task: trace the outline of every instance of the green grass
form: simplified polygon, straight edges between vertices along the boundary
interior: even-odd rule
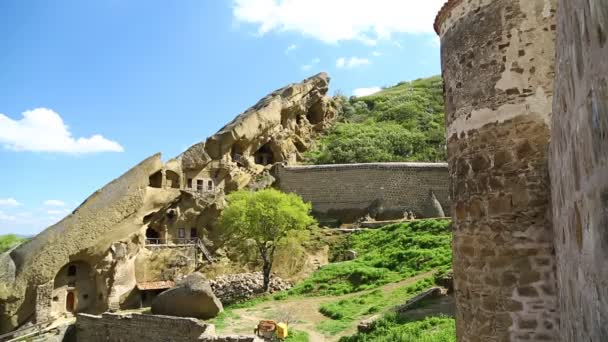
[[[285,341],[292,342],[309,342],[309,335],[307,332],[295,330],[289,330],[288,332],[288,336],[285,340]]]
[[[19,244],[28,240],[27,238],[20,237],[13,234],[9,234],[7,235],[0,235],[0,253],[2,253]]]
[[[423,320],[415,321],[405,321],[401,319],[395,313],[390,313],[373,323],[371,331],[367,333],[358,333],[355,335],[341,338],[339,342],[364,342],[368,341],[383,342],[456,342],[455,323],[454,318],[444,317],[428,317]]]
[[[334,263],[323,267],[288,291],[288,296],[299,295],[340,295],[374,288],[428,271],[437,268],[445,268],[451,266],[451,233],[449,220],[435,220],[431,219],[386,226],[380,229],[364,231],[349,235],[349,243],[342,244],[344,248],[355,249],[359,256],[356,260]]]
[[[240,316],[232,311],[231,309],[224,309],[226,310],[222,311],[219,315],[212,319],[205,322],[206,323],[210,323],[215,325],[216,329],[220,330],[220,331],[224,329],[228,326],[228,320],[236,320],[240,318]]]
[[[366,316],[385,311],[390,308],[403,303],[420,292],[432,286],[434,281],[432,276],[410,285],[401,287],[387,293],[379,290],[375,290],[358,296],[327,303],[321,305],[319,311],[325,316],[332,319],[335,322],[321,322],[320,327],[321,331],[333,335],[342,331],[346,328],[350,326],[353,321],[359,320]]]
[[[343,105],[338,117],[339,122],[325,134],[311,151],[304,155],[308,163],[317,164],[412,161],[444,161],[446,157],[445,149],[443,84],[440,76],[415,80],[411,82],[403,82],[366,97],[352,97],[348,99],[339,95],[335,98]]]

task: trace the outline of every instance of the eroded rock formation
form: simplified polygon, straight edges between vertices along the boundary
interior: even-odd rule
[[[138,306],[142,291],[158,291],[168,282],[176,280],[210,259],[210,252],[217,248],[219,232],[214,222],[223,208],[225,193],[254,184],[262,186],[270,181],[268,171],[273,163],[295,163],[317,135],[330,125],[336,113],[333,100],[326,96],[330,78],[322,72],[297,84],[292,84],[271,93],[204,142],[196,144],[177,157],[163,164],[159,155],[152,156],[93,194],[71,214],[27,243],[2,256],[0,267],[0,331],[9,331],[27,322],[42,322],[77,312],[99,313],[105,310]],[[156,264],[160,259],[171,261],[160,270]],[[152,254],[167,247],[162,257]],[[195,248],[189,252],[174,246]]]

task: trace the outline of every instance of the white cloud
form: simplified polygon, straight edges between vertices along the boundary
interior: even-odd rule
[[[0,221],[8,221],[12,222],[16,221],[16,217],[11,215],[9,215],[2,211],[0,211]]]
[[[372,54],[374,57],[378,57],[382,55],[382,53],[378,51],[373,51]]]
[[[124,150],[122,146],[116,142],[107,139],[102,136],[97,134],[87,138],[82,137],[78,138],[73,137],[68,127],[63,121],[59,114],[50,109],[42,108],[39,108],[22,113],[23,118],[19,120],[14,120],[3,114],[0,114],[0,143],[9,149],[19,151],[53,152],[66,153],[73,153],[77,154],[99,152],[123,152]]]
[[[359,97],[371,95],[378,92],[382,90],[382,88],[380,87],[369,87],[367,88],[357,88],[353,90],[353,95],[357,97]]]
[[[288,46],[285,51],[285,54],[288,54],[294,50],[297,49],[298,46],[296,44],[292,44]]]
[[[60,200],[56,200],[50,199],[52,200],[48,200],[43,203],[46,206],[57,206],[61,207],[66,205],[66,203]]]
[[[335,43],[339,41],[357,40],[372,46],[378,40],[390,39],[392,34],[399,33],[429,33],[434,34],[433,28],[434,18],[446,0],[330,0],[234,0],[233,15],[237,21],[252,24],[257,26],[258,33],[262,35],[271,32],[296,32],[322,41],[326,43]]]
[[[4,198],[6,199],[0,198],[0,206],[19,206],[22,204],[13,198]]]
[[[353,57],[347,58],[342,57],[337,59],[336,64],[337,68],[352,68],[364,65],[372,64],[370,60],[366,58]]]
[[[301,66],[301,68],[303,71],[307,71],[311,70],[314,66],[320,63],[320,59],[319,58],[315,58],[309,63]]]

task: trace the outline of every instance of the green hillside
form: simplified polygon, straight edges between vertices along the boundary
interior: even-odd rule
[[[440,75],[408,82],[403,82],[366,97],[352,97],[348,99],[342,96],[336,97],[343,105],[338,117],[338,123],[321,138],[316,147],[305,155],[305,162],[312,164],[325,164],[414,161],[424,161],[435,162],[444,161],[446,157],[444,123],[444,104],[442,92],[442,81]]]
[[[7,235],[0,235],[0,253],[2,253],[6,251],[14,246],[19,244],[27,240],[27,238],[20,237],[13,234],[9,234]]]

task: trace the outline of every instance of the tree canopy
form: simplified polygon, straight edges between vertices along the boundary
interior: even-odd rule
[[[275,251],[279,241],[286,236],[289,231],[306,229],[316,222],[310,215],[311,207],[310,203],[305,203],[298,195],[283,193],[274,189],[265,189],[255,192],[244,190],[233,192],[227,196],[228,205],[220,217],[220,224],[232,238],[254,241],[258,252],[263,262],[264,286],[268,291],[271,269]]]

